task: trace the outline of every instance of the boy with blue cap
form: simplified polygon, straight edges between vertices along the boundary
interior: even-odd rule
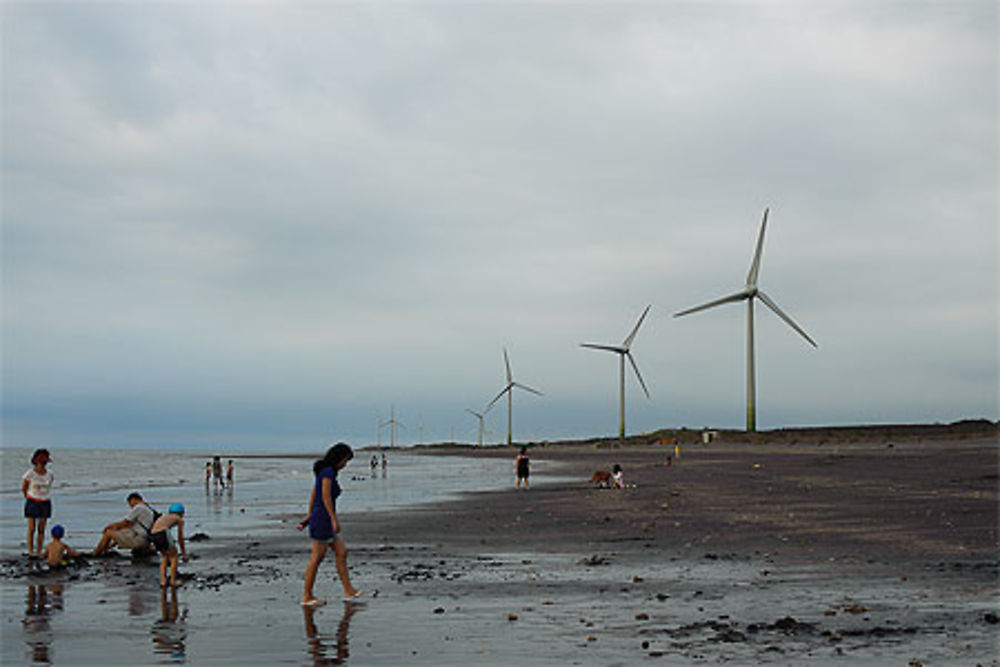
[[[77,557],[78,553],[62,541],[65,532],[62,525],[57,524],[52,527],[51,531],[52,541],[44,548],[44,557],[47,564],[51,567],[56,567],[68,565],[66,559]]]
[[[161,516],[154,522],[150,534],[150,541],[162,557],[160,569],[160,587],[166,587],[166,571],[169,563],[170,571],[170,587],[176,587],[177,583],[176,579],[179,556],[177,546],[180,546],[180,557],[187,561],[187,556],[183,530],[185,507],[179,503],[174,503],[169,508],[167,513]],[[176,525],[176,540],[170,531]]]

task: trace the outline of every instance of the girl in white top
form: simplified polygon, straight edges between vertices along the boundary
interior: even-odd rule
[[[47,465],[51,458],[47,449],[38,449],[33,454],[31,460],[33,467],[22,476],[22,493],[25,498],[24,515],[27,519],[27,548],[29,558],[40,558],[42,554],[46,524],[52,513],[50,494],[53,478],[52,472],[47,470]]]
[[[624,489],[625,487],[623,476],[623,470],[619,464],[614,464],[613,471],[611,488]]]

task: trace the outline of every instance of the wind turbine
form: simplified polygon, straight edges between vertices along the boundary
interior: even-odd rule
[[[620,359],[619,372],[619,438],[624,441],[625,435],[625,359],[628,358],[643,390],[648,398],[649,393],[636,363],[630,351],[630,346],[652,305],[648,305],[642,314],[631,332],[620,346],[583,343],[581,347],[612,352],[618,354]]]
[[[673,317],[678,317],[727,303],[743,301],[747,301],[747,327],[746,356],[747,360],[746,381],[747,404],[746,409],[747,431],[756,431],[756,396],[754,350],[754,300],[758,299],[784,321],[814,347],[818,347],[815,341],[786,314],[763,291],[759,290],[757,284],[763,245],[769,209],[765,208],[763,217],[752,262],[744,289],[734,294],[685,310],[675,313]]]
[[[396,435],[396,428],[397,426],[405,428],[405,425],[395,419],[394,410],[394,406],[391,406],[391,418],[380,425],[383,426],[390,426],[391,447],[395,449]]]
[[[517,388],[525,390],[540,396],[543,395],[540,391],[514,381],[512,376],[507,349],[503,348],[505,366],[507,383],[505,387],[487,406],[487,412],[506,392],[508,407],[507,411],[508,421],[507,442],[508,446],[513,444],[512,435],[512,397],[513,389]]]
[[[470,409],[466,409],[466,411],[475,416],[479,420],[478,433],[478,445],[483,446],[484,432],[485,431],[484,424],[484,419],[490,408],[488,406],[482,413],[474,411]]]

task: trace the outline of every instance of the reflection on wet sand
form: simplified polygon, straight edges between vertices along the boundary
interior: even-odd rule
[[[222,514],[224,508],[229,516],[234,516],[234,489],[232,484],[222,487],[212,487],[206,482],[205,487],[206,507],[211,514],[218,516]]]
[[[186,645],[187,631],[186,627],[187,607],[181,613],[179,607],[176,587],[169,590],[165,588],[160,591],[161,616],[153,625],[151,631],[155,654],[168,657],[172,662],[184,662],[186,658]]]
[[[329,643],[330,637],[319,633],[314,621],[314,617],[317,607],[303,607],[303,611],[305,626],[305,633],[307,640],[307,652],[313,661],[314,665],[345,665],[349,656],[348,640],[349,628],[351,619],[361,605],[357,603],[345,602],[342,616],[338,626],[336,636],[332,644]]]
[[[38,663],[52,663],[51,649],[52,635],[49,623],[49,615],[51,611],[63,610],[63,587],[59,584],[46,585],[42,584],[29,584],[27,589],[25,614],[22,623],[26,643],[29,649],[30,661]]]

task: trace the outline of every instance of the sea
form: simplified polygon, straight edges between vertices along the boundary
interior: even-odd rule
[[[185,505],[185,533],[189,536],[202,532],[213,537],[239,536],[278,526],[284,516],[305,514],[313,482],[312,457],[227,451],[221,454],[223,466],[234,460],[234,483],[226,489],[205,480],[205,467],[214,454],[205,452],[134,449],[51,449],[53,461],[48,465],[55,478],[52,491],[53,514],[48,525],[62,524],[66,532],[64,540],[76,549],[89,550],[97,544],[104,526],[124,517],[128,510],[126,495],[138,490],[151,505],[162,512],[177,501]],[[512,484],[513,465],[506,459],[419,455],[411,450],[386,450],[387,466],[369,464],[374,451],[360,450],[338,477],[344,492],[337,501],[338,513],[380,511],[455,498],[463,492],[499,489]],[[23,516],[22,476],[30,467],[31,449],[5,448],[0,449],[0,556],[8,558],[26,551],[26,521]]]

